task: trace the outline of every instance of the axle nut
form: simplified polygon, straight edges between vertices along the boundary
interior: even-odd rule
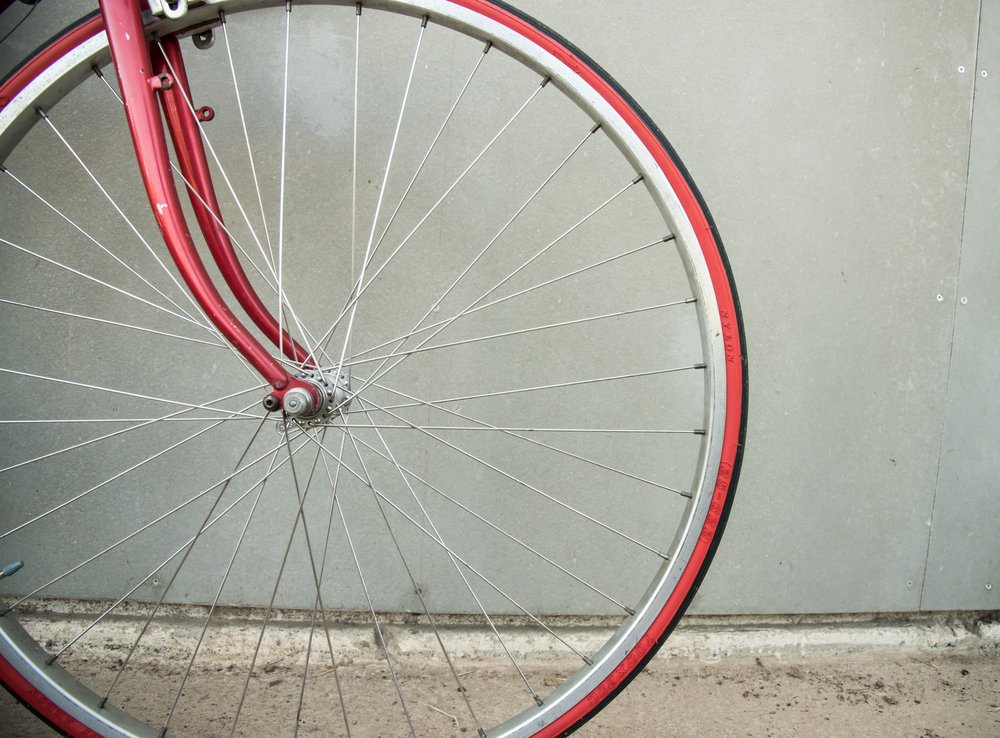
[[[283,398],[283,408],[286,414],[293,417],[299,417],[311,415],[314,410],[314,399],[311,394],[307,389],[299,387],[294,387],[286,392]]]

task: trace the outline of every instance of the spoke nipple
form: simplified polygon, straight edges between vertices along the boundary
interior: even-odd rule
[[[37,114],[43,119],[48,120],[48,117],[44,110],[40,107],[39,106],[36,110]]]
[[[424,15],[422,19],[421,28],[426,28],[427,25],[429,21],[429,15]]]
[[[53,654],[53,655],[46,659],[46,665],[51,666],[55,661],[57,657],[57,655]]]
[[[98,709],[102,709],[106,706],[108,698],[106,697],[102,697],[104,698],[101,698],[98,704]]]
[[[362,4],[363,3],[360,2],[356,3],[356,15],[359,16],[362,14]]]
[[[701,364],[697,364],[692,367],[694,369],[702,370],[707,368],[707,365],[704,363],[699,363]]]
[[[583,656],[583,660],[587,666],[591,666],[593,665],[593,661],[589,657]]]
[[[694,432],[695,435],[699,435],[703,436],[707,434],[705,429],[695,429]]]
[[[543,88],[548,85],[551,80],[551,77],[547,76],[546,76],[541,83],[541,87]]]
[[[598,122],[591,128],[590,133],[591,135],[595,133],[602,128],[601,123]]]
[[[540,707],[544,705],[543,700],[536,694],[538,693],[533,693],[533,697],[536,704]]]
[[[264,408],[269,412],[273,412],[281,408],[281,403],[280,398],[273,394],[269,394],[264,399],[262,403]]]
[[[93,64],[91,67],[92,70],[98,78],[103,79],[104,76],[102,71],[97,64]]]
[[[219,17],[220,23],[224,25],[226,22],[225,11],[220,9],[219,13]]]
[[[491,49],[493,45],[492,41],[487,41],[485,45],[483,51],[484,55],[488,53]]]
[[[640,174],[633,180],[632,181],[632,185],[637,184],[642,181],[644,177],[642,176],[644,175]]]
[[[485,730],[480,727],[479,729],[478,727],[478,735],[482,738],[487,738],[487,734],[486,734]]]
[[[669,234],[663,237],[663,242],[669,242],[675,240],[676,236],[673,234]]]
[[[1,569],[0,570],[0,579],[9,577],[16,573],[24,566],[24,562],[20,560],[17,560],[8,564]]]
[[[634,609],[626,606],[624,609],[626,613],[630,616],[634,616],[636,614]]]

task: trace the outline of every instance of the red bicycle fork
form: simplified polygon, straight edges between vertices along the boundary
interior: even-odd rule
[[[149,42],[143,26],[140,0],[99,0],[139,168],[152,210],[171,256],[195,300],[221,334],[260,374],[274,390],[264,399],[266,409],[293,411],[284,401],[289,391],[296,398],[294,414],[302,415],[302,400],[310,397],[314,410],[325,401],[315,384],[292,376],[280,362],[255,338],[224,301],[206,269],[188,227],[173,178],[161,113],[161,107],[171,135],[180,173],[186,182],[195,216],[216,265],[239,305],[264,335],[290,360],[308,369],[316,367],[308,352],[295,342],[264,305],[242,267],[223,223],[179,45],[175,36]]]

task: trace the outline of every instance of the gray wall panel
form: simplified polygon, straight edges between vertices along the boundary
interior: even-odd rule
[[[1000,547],[997,543],[1000,518],[1000,485],[997,478],[1000,442],[1000,400],[996,392],[997,368],[1000,364],[1000,306],[997,297],[1000,286],[1000,261],[997,257],[997,227],[996,204],[1000,195],[1000,88],[996,87],[1000,65],[1000,3],[992,2],[983,5],[978,61],[975,68],[976,84],[966,215],[959,280],[956,292],[947,296],[947,305],[955,310],[955,333],[939,476],[931,530],[926,581],[921,606],[928,609],[947,609],[958,603],[967,608],[996,609],[1000,606]]]

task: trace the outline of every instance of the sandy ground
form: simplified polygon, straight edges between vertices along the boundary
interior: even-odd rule
[[[713,663],[698,659],[658,657],[615,702],[577,734],[581,736],[864,736],[923,738],[1000,737],[1000,651],[991,648],[908,652],[874,652],[847,654],[723,659]],[[181,735],[228,735],[229,725],[221,710],[241,690],[243,677],[224,670],[196,675],[171,725]],[[431,690],[449,681],[449,673],[431,669],[411,676],[408,700],[420,736],[475,736],[462,705],[434,705]],[[246,735],[291,735],[284,727],[267,723],[279,704],[295,704],[300,680],[292,669],[275,663],[253,677],[245,714]],[[316,671],[299,735],[343,735],[343,723],[328,729],[319,727],[337,713],[333,679]],[[375,700],[388,676],[380,668],[369,666],[345,666],[339,671],[348,704]],[[392,699],[383,706],[371,704],[374,720],[352,716],[351,736],[405,736],[408,732]],[[30,738],[53,735],[4,693],[0,702],[0,735]],[[166,673],[179,672],[180,665],[150,665],[135,673],[137,691],[127,706],[130,710],[154,709],[166,699],[151,687]],[[489,667],[464,675],[469,693],[491,692],[498,710],[522,697]],[[556,670],[534,669],[528,678],[543,685],[556,683],[562,675]],[[93,672],[114,670],[110,663],[90,663]],[[260,717],[266,725],[249,725]]]

